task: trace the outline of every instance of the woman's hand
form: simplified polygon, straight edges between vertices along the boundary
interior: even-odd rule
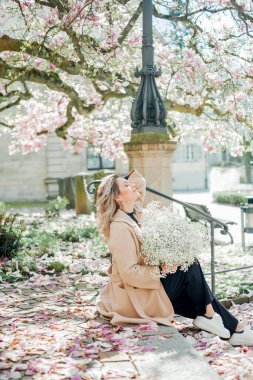
[[[164,263],[163,263],[160,265],[162,270],[162,274],[165,275],[168,273],[167,265]]]
[[[161,266],[162,270],[162,274],[165,275],[168,273],[175,273],[177,270],[178,265],[174,264],[176,265],[172,265],[168,266],[164,263],[162,263]]]

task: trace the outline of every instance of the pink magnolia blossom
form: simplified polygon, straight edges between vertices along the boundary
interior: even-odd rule
[[[0,1],[0,15],[5,20],[23,20],[24,36],[29,36],[28,45],[24,44],[21,52],[1,52],[1,58],[12,65],[48,74],[57,80],[58,74],[63,83],[74,90],[67,93],[55,92],[51,87],[52,83],[48,83],[48,89],[39,84],[39,89],[30,89],[34,98],[21,101],[10,118],[4,116],[3,120],[15,126],[11,132],[10,154],[36,152],[47,144],[47,134],[53,133],[67,121],[67,108],[70,101],[74,104],[73,93],[77,93],[83,107],[72,107],[73,123],[68,127],[66,138],[63,142],[64,148],[74,153],[80,153],[90,144],[104,157],[110,159],[119,158],[127,161],[123,148],[123,143],[129,141],[131,132],[129,115],[131,104],[129,94],[133,95],[132,86],[139,81],[133,78],[133,70],[136,65],[141,66],[141,51],[140,46],[142,30],[140,17],[134,24],[122,43],[119,38],[136,10],[136,4],[132,2],[112,4],[107,0],[93,0],[91,5],[80,0],[67,1],[66,13],[61,13],[58,7],[47,7],[45,1],[42,5],[34,0],[20,0],[18,6],[16,0],[8,0],[8,6]],[[233,147],[233,154],[242,152],[242,138],[230,140],[229,136],[238,127],[252,129],[253,117],[250,105],[252,101],[252,40],[247,33],[253,28],[249,18],[231,17],[231,11],[218,12],[220,8],[234,6],[230,0],[197,0],[188,4],[189,13],[210,7],[217,12],[211,13],[202,12],[192,17],[191,22],[195,24],[195,28],[177,21],[169,22],[157,19],[154,25],[155,60],[158,66],[162,66],[163,75],[157,81],[161,95],[168,104],[168,119],[173,120],[179,134],[184,134],[189,123],[194,131],[202,130],[203,140],[207,134],[205,147],[210,151],[217,148],[219,144],[229,149]],[[169,8],[180,15],[185,14],[184,2],[171,1]],[[40,45],[44,40],[44,47],[33,56],[29,52],[29,43],[37,41]],[[221,119],[222,128],[228,129],[227,133],[219,134],[214,123],[210,128],[211,120]],[[251,12],[250,2],[246,0],[238,0],[237,3],[245,13]],[[5,79],[1,86],[3,95],[10,89],[5,86],[12,80]],[[55,59],[51,61],[41,57],[45,52],[45,48]],[[77,35],[80,47],[75,46],[73,35]],[[21,38],[15,31],[21,29],[13,27],[13,37]],[[113,93],[113,98],[109,101],[103,94]],[[72,37],[68,34],[66,28],[73,30]],[[126,97],[126,103],[122,105],[122,96]],[[93,107],[92,113],[88,109],[89,105]]]

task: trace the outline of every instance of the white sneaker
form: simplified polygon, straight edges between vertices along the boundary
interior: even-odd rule
[[[222,319],[220,315],[218,314],[214,314],[214,316],[210,319],[203,316],[199,316],[193,320],[193,325],[201,329],[219,336],[219,337],[227,339],[230,338],[230,332],[224,327]]]
[[[253,331],[249,326],[245,326],[243,332],[237,332],[233,333],[231,337],[228,341],[230,344],[234,346],[239,345],[252,345],[253,347]]]

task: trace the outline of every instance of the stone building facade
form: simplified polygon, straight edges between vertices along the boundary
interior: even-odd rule
[[[38,152],[25,155],[18,154],[14,155],[9,155],[8,147],[10,140],[10,136],[5,134],[0,137],[0,201],[6,202],[25,201],[44,201],[58,195],[59,188],[57,180],[59,178],[72,177],[79,173],[88,173],[87,168],[87,152],[84,151],[80,154],[73,154],[63,149],[61,141],[55,136],[51,134],[48,138],[48,142],[47,146]],[[127,172],[128,168],[127,165],[121,162],[116,162],[115,170],[118,172]],[[89,173],[95,172],[91,170]]]
[[[186,138],[185,141],[178,143],[176,151],[173,156],[172,170],[173,176],[173,187],[174,191],[206,190],[209,186],[209,168],[208,155],[203,149],[200,139],[196,138]]]
[[[73,154],[63,149],[61,141],[56,136],[52,135],[48,136],[48,142],[47,146],[38,152],[25,155],[18,154],[10,156],[8,150],[10,136],[6,134],[1,136],[0,141],[0,201],[8,202],[19,201],[44,201],[48,199],[57,196],[59,191],[58,178],[72,177],[79,173],[91,174],[96,170],[88,170],[87,150],[79,154]],[[191,138],[188,142],[178,144],[177,150],[173,157],[172,171],[173,179],[173,190],[203,190],[207,188],[208,184],[208,178],[206,157],[200,142]],[[129,165],[116,159],[115,166],[115,171],[120,174],[127,174]]]

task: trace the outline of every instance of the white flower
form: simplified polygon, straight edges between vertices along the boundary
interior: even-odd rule
[[[191,222],[174,212],[172,207],[167,207],[161,208],[160,203],[153,201],[143,210],[141,232],[141,252],[147,265],[159,265],[164,262],[172,273],[174,268],[180,266],[180,270],[187,270],[202,251],[207,248],[210,243],[210,233],[208,228],[201,224]]]

